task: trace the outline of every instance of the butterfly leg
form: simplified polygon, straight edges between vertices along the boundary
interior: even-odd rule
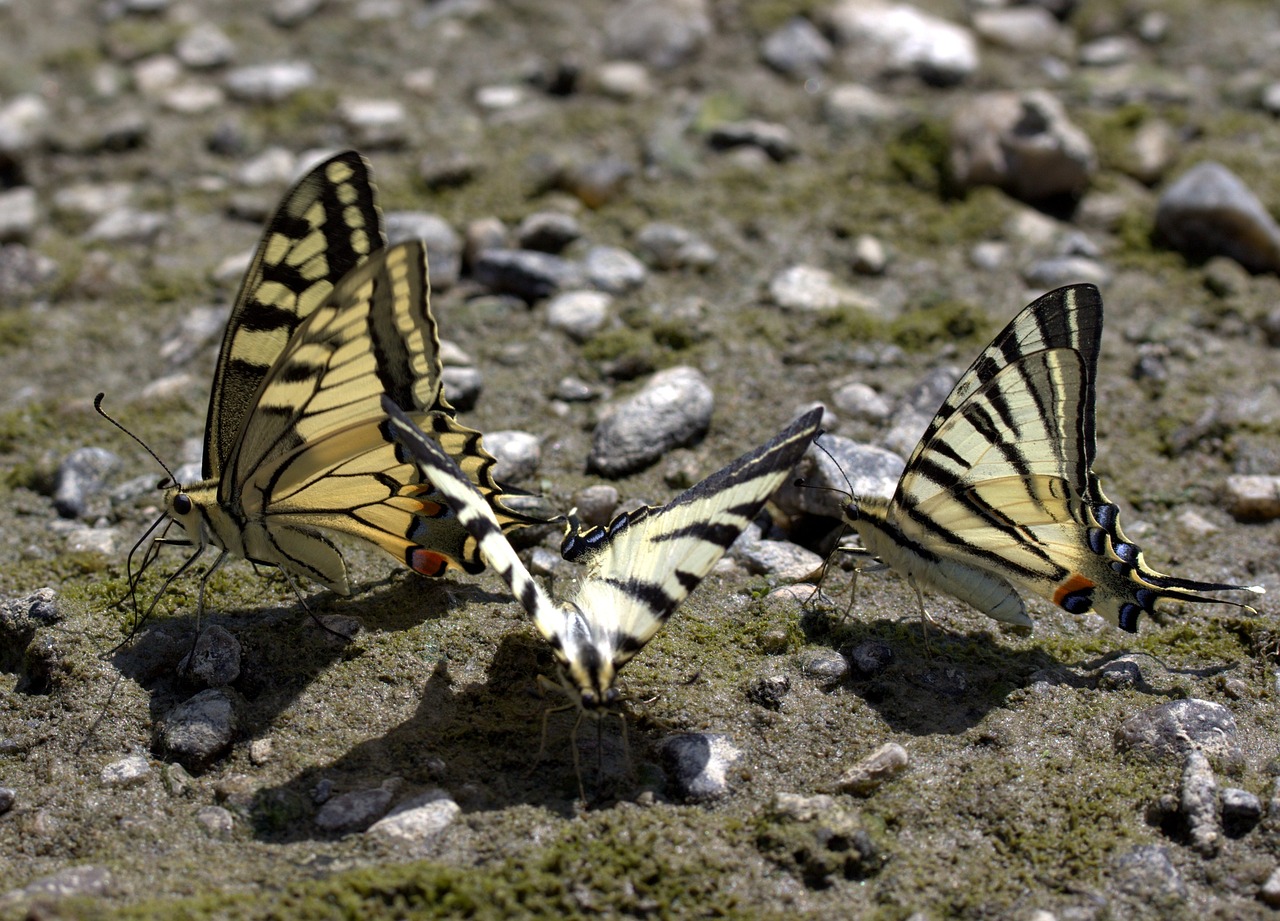
[[[928,612],[924,602],[923,593],[913,576],[908,575],[908,582],[916,594],[920,610],[922,631],[924,638],[926,654],[931,655],[931,651],[929,637],[929,624],[937,624]]]

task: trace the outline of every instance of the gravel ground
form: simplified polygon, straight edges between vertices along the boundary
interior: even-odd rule
[[[664,501],[822,401],[834,436],[905,455],[960,371],[1023,304],[1059,283],[1098,283],[1109,307],[1098,386],[1099,474],[1153,567],[1190,577],[1280,587],[1280,297],[1280,68],[1280,12],[1263,2],[866,3],[410,0],[233,2],[0,1],[0,822],[0,917],[681,916],[1055,919],[1267,917],[1280,905],[1280,743],[1276,730],[1280,635],[1266,609],[1174,605],[1135,636],[1034,602],[1034,633],[1012,631],[936,595],[926,636],[911,589],[894,574],[863,574],[849,618],[847,560],[814,589],[785,586],[827,552],[833,521],[794,513],[788,540],[757,541],[717,569],[622,675],[630,717],[576,732],[589,801],[578,802],[570,713],[551,714],[539,756],[550,652],[493,574],[426,581],[352,547],[353,598],[308,589],[309,618],[281,576],[236,562],[211,577],[205,619],[194,621],[199,578],[181,578],[131,638],[124,557],[158,510],[157,464],[92,412],[93,394],[174,468],[197,461],[210,379],[229,301],[269,208],[316,152],[358,147],[370,158],[392,232],[428,240],[450,392],[520,485],[606,517],[619,503]],[[655,378],[681,395],[657,459],[593,433],[607,408],[651,405]],[[568,580],[549,529],[522,538],[534,570]],[[847,474],[866,489],[883,454]],[[178,668],[201,629],[192,678]]]

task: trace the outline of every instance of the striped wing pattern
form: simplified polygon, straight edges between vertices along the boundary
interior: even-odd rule
[[[203,476],[206,480],[220,477],[243,429],[258,389],[300,323],[327,299],[338,281],[386,243],[368,162],[355,151],[345,151],[317,165],[288,192],[266,226],[238,294],[225,331],[214,378],[206,426]]]
[[[606,527],[580,532],[571,525],[561,549],[567,559],[583,559],[588,569],[573,600],[557,605],[538,587],[498,529],[492,513],[463,476],[449,470],[451,463],[428,439],[415,432],[408,419],[388,400],[383,400],[397,437],[459,512],[459,518],[479,542],[482,556],[504,577],[554,651],[561,666],[564,683],[586,710],[605,708],[619,698],[614,684],[618,670],[643,648],[680,603],[697,586],[787,476],[817,432],[822,410],[812,410],[765,444],[739,458],[661,508],[645,507],[619,517]]]
[[[388,433],[379,397],[389,393],[458,460],[509,529],[533,521],[502,506],[491,472],[495,460],[481,448],[479,434],[459,424],[442,391],[438,332],[430,308],[426,249],[420,242],[384,247],[367,163],[349,151],[321,163],[289,192],[268,225],[231,317],[219,359],[206,436],[206,469],[215,472],[200,483],[168,490],[165,509],[201,547],[213,544],[225,554],[275,566],[346,595],[350,589],[343,556],[325,532],[345,534],[374,544],[422,574],[438,575],[452,562],[473,573],[482,569],[478,546],[414,464],[401,461]]]
[[[912,454],[891,501],[861,500],[849,515],[868,549],[922,587],[948,592],[997,619],[1026,626],[1031,623],[1015,585],[1039,595],[1075,614],[1095,611],[1124,630],[1135,632],[1141,611],[1152,612],[1159,598],[1213,602],[1201,592],[1260,588],[1181,580],[1148,568],[1139,549],[1120,531],[1118,508],[1108,500],[1092,470],[1095,447],[1095,379],[1102,324],[1102,301],[1093,285],[1075,285],[1049,292],[1024,309],[964,373]]]

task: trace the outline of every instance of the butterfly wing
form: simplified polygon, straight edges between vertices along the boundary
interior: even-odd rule
[[[268,222],[239,291],[226,328],[214,376],[206,426],[203,479],[218,479],[226,468],[253,407],[256,393],[301,322],[328,299],[338,281],[386,243],[367,161],[355,151],[345,151],[315,166],[288,192]]]
[[[316,534],[316,557],[324,553],[316,528],[343,533],[375,544],[419,572],[435,576],[451,561],[474,573],[482,568],[476,543],[415,465],[400,460],[387,430],[380,400],[385,394],[409,407],[413,420],[434,433],[442,445],[463,464],[488,500],[496,504],[501,491],[490,475],[495,460],[481,448],[479,434],[458,424],[442,395],[438,335],[430,309],[425,246],[418,241],[377,251],[340,281],[327,300],[300,324],[287,346],[259,387],[243,432],[220,484],[220,507],[239,510],[244,528],[261,531],[246,538],[249,558],[274,562],[273,553],[314,579],[303,534]],[[503,527],[523,526],[527,519],[498,505]],[[292,541],[286,554],[278,535],[288,533]]]
[[[885,507],[870,506],[859,531],[872,531],[872,542],[920,582],[956,595],[999,620],[1030,624],[1010,584],[1026,588],[1076,614],[1094,610],[1125,630],[1135,631],[1139,612],[1151,610],[1159,598],[1205,601],[1196,593],[1240,587],[1165,577],[1146,566],[1139,549],[1124,538],[1118,523],[1119,509],[1106,498],[1091,468],[1095,451],[1094,384],[1102,321],[1102,301],[1093,285],[1078,285],[1051,291],[1024,309],[963,375],[910,458],[892,501]]]
[[[817,433],[823,412],[818,408],[802,416],[765,444],[735,460],[660,508],[645,507],[615,519],[608,527],[567,535],[561,550],[568,559],[584,558],[588,570],[573,604],[589,617],[594,647],[615,672],[641,649],[718,561],[741,532],[752,522],[770,495],[776,491]]]

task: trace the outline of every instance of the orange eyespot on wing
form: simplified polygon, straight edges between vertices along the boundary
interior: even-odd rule
[[[406,550],[405,561],[407,566],[422,575],[432,577],[442,576],[447,569],[449,561],[447,557],[419,547],[411,547]]]
[[[1055,592],[1053,598],[1054,603],[1071,613],[1084,613],[1091,609],[1093,604],[1093,592],[1096,587],[1096,583],[1079,574],[1072,574],[1058,588]]]

